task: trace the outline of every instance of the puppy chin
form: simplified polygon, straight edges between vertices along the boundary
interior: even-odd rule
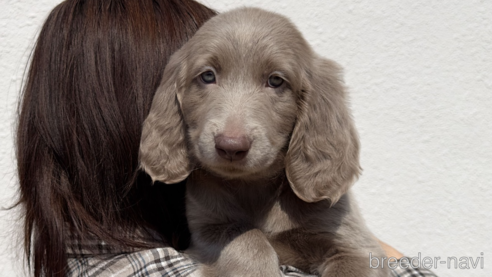
[[[255,175],[254,172],[249,171],[244,169],[245,168],[230,166],[206,166],[208,170],[215,174],[216,175],[225,179],[251,179],[251,177]]]
[[[230,161],[223,160],[219,157],[213,162],[201,162],[202,166],[215,175],[216,175],[225,179],[240,179],[245,181],[250,180],[258,180],[262,179],[269,178],[277,174],[283,169],[282,163],[276,162],[276,158],[274,161],[265,161],[260,164],[251,165],[247,160],[237,161],[230,162]]]

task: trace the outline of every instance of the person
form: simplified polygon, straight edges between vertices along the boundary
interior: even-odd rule
[[[147,114],[167,61],[171,54],[187,41],[206,20],[215,15],[214,11],[194,1],[185,0],[68,0],[61,3],[52,10],[43,26],[34,49],[23,89],[17,128],[16,145],[17,164],[20,187],[20,203],[25,210],[24,245],[35,276],[67,276],[68,264],[81,245],[86,246],[95,240],[104,242],[106,248],[120,247],[146,249],[169,245],[177,249],[187,248],[188,235],[183,205],[184,185],[171,186],[153,185],[149,177],[138,169],[138,151],[142,124]]]
[[[171,54],[187,41],[204,22],[215,15],[214,11],[192,0],[66,0],[55,7],[49,15],[38,37],[22,91],[16,138],[16,151],[20,193],[19,203],[24,211],[24,247],[30,269],[35,277],[45,276],[191,276],[196,272],[197,264],[180,251],[188,247],[190,236],[184,214],[184,184],[171,185],[153,184],[150,177],[139,169],[138,156],[141,129],[165,66]],[[305,276],[294,268],[283,266],[283,274],[293,276]]]

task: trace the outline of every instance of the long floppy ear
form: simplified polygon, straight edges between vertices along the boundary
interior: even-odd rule
[[[345,88],[340,79],[340,68],[334,62],[321,58],[315,58],[312,67],[306,71],[306,77],[303,84],[304,88],[299,101],[299,112],[290,142],[286,158],[286,173],[291,186],[297,196],[307,202],[314,202],[329,198],[333,206],[350,187],[357,178],[361,170],[359,164],[359,142],[347,104]]]
[[[191,173],[191,167],[187,152],[185,133],[185,128],[177,97],[178,90],[183,86],[184,80],[184,63],[182,57],[182,51],[178,51],[171,58],[164,71],[163,78],[154,96],[149,114],[143,124],[142,134],[139,153],[140,165],[142,169],[150,175],[153,181],[159,181],[170,184],[179,182],[185,179]]]

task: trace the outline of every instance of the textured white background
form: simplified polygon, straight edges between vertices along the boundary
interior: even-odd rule
[[[200,2],[221,11],[244,5],[258,6],[286,15],[294,21],[317,52],[340,63],[345,69],[346,82],[351,90],[352,107],[362,143],[362,162],[364,174],[354,188],[367,223],[377,236],[406,254],[436,257],[483,257],[486,269],[447,269],[445,265],[439,265],[435,271],[442,276],[492,276],[492,260],[491,218],[492,206],[492,41],[492,1],[468,0],[428,1],[424,0],[374,1],[272,1],[204,0]],[[0,0],[0,207],[6,207],[14,202],[16,191],[13,142],[13,133],[19,90],[26,62],[36,35],[47,14],[60,0]],[[0,211],[0,277],[24,276],[18,236],[21,230],[15,212]]]

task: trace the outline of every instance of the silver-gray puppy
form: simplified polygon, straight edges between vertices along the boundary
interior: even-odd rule
[[[155,95],[150,112],[144,124],[140,152],[141,166],[156,181],[175,183],[187,179],[187,214],[192,237],[192,252],[203,265],[200,272],[205,276],[280,276],[279,263],[294,266],[306,272],[323,276],[363,277],[388,276],[387,268],[370,269],[369,254],[380,258],[385,255],[365,225],[348,190],[360,174],[358,137],[348,108],[346,91],[341,81],[340,68],[333,62],[315,54],[300,33],[288,19],[277,14],[253,8],[242,8],[216,16],[209,21],[178,51],[172,56],[165,70],[162,82]]]

